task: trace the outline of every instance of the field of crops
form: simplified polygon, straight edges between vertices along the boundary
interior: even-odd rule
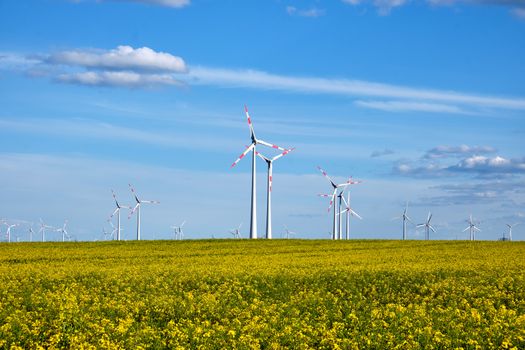
[[[210,240],[206,241],[153,241],[131,242],[0,244],[0,348],[81,348],[134,349],[140,348],[263,349],[293,348],[304,349],[367,349],[452,349],[525,348],[525,244],[518,242],[414,241],[321,241],[289,240],[259,241]]]

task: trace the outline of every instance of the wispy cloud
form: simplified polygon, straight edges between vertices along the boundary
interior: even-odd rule
[[[525,7],[520,7],[522,8],[515,8],[511,11],[513,15],[520,19],[525,20]]]
[[[470,112],[457,106],[452,105],[431,103],[407,101],[366,101],[358,100],[354,102],[357,106],[366,108],[375,109],[390,112],[421,112],[440,113],[463,114],[475,114],[477,113]]]
[[[314,7],[307,9],[298,9],[297,7],[291,6],[286,6],[286,11],[289,15],[294,16],[307,17],[314,18],[319,17],[325,15],[325,10],[316,8]]]
[[[238,70],[214,68],[199,66],[191,66],[188,75],[192,84],[215,85],[229,87],[245,87],[293,92],[312,93],[318,93],[349,96],[359,96],[408,99],[416,102],[427,101],[435,101],[467,105],[480,108],[485,107],[525,110],[525,98],[511,98],[488,96],[457,92],[444,91],[421,88],[417,88],[358,80],[320,78],[316,77],[303,77],[278,75],[256,70]]]
[[[190,5],[190,0],[94,0],[92,1],[101,2],[131,2],[147,4],[175,8],[181,8]],[[91,0],[71,0],[76,3],[87,2]]]
[[[395,151],[394,151],[390,149],[385,149],[383,150],[377,150],[372,152],[370,156],[370,157],[374,158],[377,157],[381,157],[383,156],[395,154]]]
[[[466,155],[477,155],[496,152],[496,149],[490,146],[470,146],[466,145],[454,146],[441,145],[428,150],[423,157],[425,159],[448,158],[451,157],[463,157]]]
[[[90,86],[105,86],[128,87],[142,87],[164,85],[185,85],[180,81],[175,79],[172,75],[164,74],[144,74],[133,72],[124,71],[122,72],[106,72],[92,72],[70,73],[64,73],[57,76],[56,80],[65,83],[67,83]]]

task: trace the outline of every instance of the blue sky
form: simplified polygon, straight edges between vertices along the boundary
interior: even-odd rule
[[[4,1],[0,3],[0,180],[2,184],[1,218],[25,224],[16,229],[21,239],[27,239],[27,224],[42,219],[50,225],[59,226],[68,218],[71,233],[79,239],[99,239],[113,208],[111,188],[126,205],[133,202],[127,183],[132,183],[140,196],[161,201],[159,205],[142,207],[144,239],[172,238],[170,226],[186,220],[186,238],[229,237],[228,231],[243,222],[241,233],[246,237],[249,224],[250,162],[245,159],[235,168],[229,167],[250,141],[243,106],[248,104],[258,138],[297,150],[274,163],[274,236],[280,236],[285,224],[303,238],[326,238],[331,227],[327,201],[315,195],[331,190],[315,166],[320,165],[339,182],[351,175],[364,181],[351,189],[353,207],[364,219],[352,221],[351,235],[360,238],[400,238],[401,222],[390,220],[402,213],[405,201],[410,201],[409,216],[419,224],[431,210],[437,231],[433,239],[465,238],[466,220],[471,213],[480,223],[479,239],[498,239],[508,223],[525,223],[525,6],[522,1],[452,0],[243,1],[149,0],[133,1]],[[265,201],[265,164],[258,163],[259,232],[264,233]],[[124,219],[124,238],[133,238],[135,219]],[[514,239],[525,239],[525,224],[513,229]],[[423,239],[423,233],[410,228],[409,238]]]

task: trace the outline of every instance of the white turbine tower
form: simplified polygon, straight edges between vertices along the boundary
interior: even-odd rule
[[[407,214],[408,208],[408,202],[407,202],[403,213],[402,216],[394,218],[395,219],[400,219],[400,217],[403,221],[403,240],[406,240],[407,235],[406,234],[406,223],[407,221],[413,224],[414,225],[413,221],[409,218]]]
[[[476,225],[473,220],[472,215],[470,215],[469,220],[466,221],[469,223],[469,226],[462,231],[464,232],[468,230],[469,230],[469,240],[475,240],[475,232],[477,231],[481,231]]]
[[[506,225],[509,229],[509,234],[508,232],[509,238],[509,240],[512,241],[512,228],[517,225],[519,224],[517,223],[513,224],[506,224]]]
[[[288,149],[272,158],[268,158],[259,152],[256,152],[257,157],[258,156],[266,162],[268,167],[267,174],[267,206],[266,235],[266,239],[272,239],[272,222],[271,199],[272,192],[273,170],[273,162],[278,159],[284,156],[294,150],[296,148],[291,148],[293,149]]]
[[[137,240],[141,240],[141,223],[140,208],[142,204],[157,204],[161,203],[159,201],[151,200],[140,200],[136,194],[134,189],[130,183],[129,185],[130,189],[136,201],[136,204],[131,211],[128,217],[128,220],[136,211],[137,213]]]
[[[292,231],[291,231],[286,227],[288,226],[284,225],[285,231],[285,238],[289,240],[291,235],[295,235],[297,233]]]
[[[430,234],[429,234],[431,229],[435,234],[436,232],[436,231],[433,226],[432,227],[430,223],[432,216],[432,215],[429,211],[427,219],[425,223],[419,224],[415,227],[417,228],[421,227],[425,227],[425,240],[429,240]]]
[[[54,230],[54,227],[50,226],[45,224],[41,218],[40,219],[40,226],[39,233],[43,234],[42,235],[42,242],[45,242],[45,233],[46,229]]]
[[[242,222],[238,227],[234,229],[229,231],[233,236],[234,239],[241,239],[240,228],[241,230]]]
[[[66,226],[68,221],[66,219],[62,227],[63,228],[59,228],[54,231],[58,232],[62,234],[62,242],[66,242],[65,241],[66,236],[69,240],[70,237],[67,230],[66,231]]]
[[[31,225],[29,228],[29,234],[30,242],[33,242],[33,236],[34,232],[32,224]]]
[[[231,166],[233,167],[247,154],[252,150],[252,174],[251,197],[251,204],[250,227],[250,239],[257,239],[257,224],[256,201],[256,149],[257,143],[271,148],[278,149],[282,151],[287,151],[283,148],[256,138],[250,115],[249,115],[247,107],[245,105],[245,112],[249,126],[250,130],[251,145],[247,147],[245,151],[239,156]]]
[[[113,218],[116,213],[117,215],[117,221],[116,238],[119,242],[121,239],[121,213],[121,209],[125,208],[127,209],[131,209],[131,207],[130,206],[122,205],[117,200],[115,192],[111,190],[115,202],[116,208],[112,214],[111,213],[110,218]]]
[[[362,220],[362,217],[351,208],[350,203],[350,193],[348,193],[348,197],[347,201],[342,195],[342,199],[345,205],[345,209],[339,212],[338,215],[341,217],[343,213],[346,213],[346,225],[345,230],[346,228],[345,236],[346,240],[349,240],[350,230],[349,231],[350,223],[350,216],[354,216]]]
[[[326,197],[330,197],[330,201],[328,209],[329,212],[334,203],[336,195],[339,188],[343,188],[349,185],[358,183],[361,181],[355,181],[350,178],[347,182],[340,184],[335,184],[332,180],[323,169],[319,165],[317,167],[323,175],[329,181],[333,188],[333,193],[330,195],[321,194],[318,196]],[[333,222],[332,239],[336,240],[340,236],[338,233],[337,220],[337,216],[338,210],[337,205],[335,205],[333,215]]]

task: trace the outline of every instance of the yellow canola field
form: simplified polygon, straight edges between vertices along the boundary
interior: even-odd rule
[[[0,244],[0,349],[70,348],[75,349],[230,349],[456,349],[525,349],[525,244],[520,242],[414,241],[395,241],[209,240],[205,241],[162,241],[71,243],[22,243]]]

